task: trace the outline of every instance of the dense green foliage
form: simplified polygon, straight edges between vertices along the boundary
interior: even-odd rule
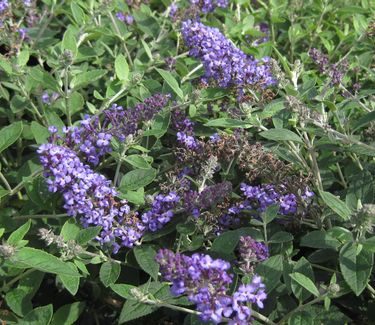
[[[231,295],[241,283],[249,284],[254,272],[262,277],[267,295],[263,310],[252,305],[252,324],[375,324],[375,278],[373,272],[375,200],[375,75],[374,70],[375,4],[370,0],[231,0],[227,8],[218,7],[212,12],[201,12],[186,0],[174,1],[179,10],[171,17],[171,1],[47,0],[30,2],[10,0],[7,8],[0,12],[0,235],[2,242],[0,246],[0,319],[8,324],[178,324],[195,325],[203,323],[193,303],[185,295],[175,296],[170,291],[170,281],[166,281],[155,258],[159,248],[190,255],[197,252],[228,261],[234,278],[229,290]],[[95,115],[102,123],[108,109],[115,103],[126,108],[133,107],[157,93],[169,95],[168,103],[151,119],[138,125],[139,130],[123,142],[112,137],[111,148],[92,169],[106,177],[117,190],[117,197],[127,200],[132,210],[141,214],[149,210],[156,195],[176,191],[181,198],[170,221],[155,231],[146,231],[133,247],[121,247],[117,253],[96,240],[102,229],[101,224],[82,226],[79,212],[76,217],[68,216],[61,191],[49,192],[37,149],[50,140],[49,126],[57,126],[60,136],[64,126],[79,126],[86,114]],[[181,21],[198,16],[204,25],[216,27],[242,51],[259,59],[270,56],[269,65],[276,83],[268,87],[245,85],[243,96],[239,96],[239,86],[221,88],[218,80],[200,81],[205,71],[199,59],[192,57],[181,33]],[[240,203],[243,182],[253,185],[272,184],[295,194],[298,207],[294,213],[283,213],[278,204],[268,204],[265,210],[239,212],[240,221],[215,231],[221,210]],[[229,194],[209,203],[197,218],[184,204],[179,176],[183,166],[200,170],[185,177],[199,194],[210,186],[231,182]],[[251,274],[244,272],[239,261],[239,243],[241,236],[249,236],[269,247],[269,258],[256,262]],[[185,148],[177,141],[173,118],[176,111],[194,123],[194,135],[204,148],[203,153]],[[123,21],[118,12],[135,17],[133,22]],[[303,199],[306,188],[315,194],[307,201]],[[217,132],[221,139],[217,145],[209,138]]]

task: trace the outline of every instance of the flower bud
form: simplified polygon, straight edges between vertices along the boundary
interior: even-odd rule
[[[331,284],[330,285],[328,288],[328,292],[332,294],[337,294],[339,293],[341,289],[339,285],[335,283]]]

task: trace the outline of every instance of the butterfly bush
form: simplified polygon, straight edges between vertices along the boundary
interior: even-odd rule
[[[136,134],[142,124],[153,119],[157,113],[158,113],[167,105],[170,95],[168,94],[154,94],[154,95],[146,99],[141,103],[136,104],[133,108],[125,108],[116,104],[113,105],[108,109],[104,111],[104,124],[110,125],[109,132],[121,141],[124,141],[127,136]]]
[[[229,0],[190,0],[190,4],[198,6],[202,11],[204,13],[208,13],[213,11],[217,8],[216,7],[226,8],[228,6],[229,2]]]
[[[169,222],[174,215],[173,209],[175,208],[177,204],[180,200],[180,198],[175,192],[171,192],[167,194],[169,195],[164,195],[160,194],[155,197],[152,203],[152,206],[150,210],[142,214],[142,220],[145,225],[152,231],[156,231],[162,228],[165,224]]]
[[[67,127],[63,128],[64,137],[59,137],[66,146],[74,150],[87,162],[95,166],[99,164],[100,158],[112,151],[111,143],[111,139],[114,138],[122,142],[130,135],[135,135],[140,128],[142,123],[148,122],[154,118],[156,114],[162,110],[166,105],[170,95],[156,94],[145,99],[143,103],[138,103],[133,107],[125,109],[124,107],[114,104],[109,108],[103,112],[104,117],[102,122],[98,115],[86,115],[83,120],[79,123],[79,126]]]
[[[81,216],[81,222],[84,227],[93,226],[101,226],[102,229],[97,239],[101,244],[112,244],[115,252],[117,252],[120,246],[131,247],[142,237],[145,227],[136,215],[130,213],[130,208],[126,200],[118,200],[116,197],[117,193],[108,180],[104,176],[93,171],[89,166],[82,163],[75,151],[66,147],[51,143],[40,145],[38,152],[40,156],[40,161],[44,168],[44,175],[47,179],[48,188],[52,192],[58,192],[62,193],[64,200],[64,206],[69,216]]]
[[[9,5],[9,2],[6,0],[0,0],[0,14],[4,12],[8,9]]]
[[[255,265],[260,262],[264,261],[269,258],[269,254],[268,247],[264,244],[255,240],[250,236],[241,236],[239,242],[239,263],[241,270],[247,273],[253,273]]]
[[[48,188],[52,192],[60,192],[64,199],[64,206],[69,216],[81,216],[81,222],[84,227],[93,226],[101,226],[102,230],[97,239],[101,244],[112,245],[115,253],[122,247],[131,247],[138,243],[146,230],[155,231],[159,229],[173,217],[172,209],[180,198],[174,193],[156,196],[152,204],[151,210],[146,212],[140,218],[138,212],[132,212],[126,200],[119,200],[117,191],[104,176],[93,171],[86,163],[98,165],[100,157],[112,151],[110,140],[114,137],[123,142],[126,137],[137,132],[141,122],[151,120],[167,103],[169,96],[157,94],[127,110],[120,106],[114,105],[105,113],[104,121],[100,121],[98,116],[86,116],[77,127],[63,127],[64,136],[58,135],[58,129],[52,125],[49,129],[51,133],[50,142],[39,147],[38,152],[40,159],[45,171],[44,175],[47,179]]]
[[[233,280],[233,276],[228,273],[231,264],[221,259],[213,259],[208,255],[196,253],[191,256],[173,252],[167,249],[161,249],[156,256],[156,260],[160,266],[160,271],[164,280],[172,282],[171,292],[175,295],[186,294],[189,300],[196,304],[196,309],[201,313],[200,318],[204,321],[211,321],[215,323],[220,323],[224,317],[230,319],[230,324],[249,324],[251,314],[251,310],[247,304],[254,303],[260,308],[264,307],[263,302],[266,298],[265,287],[259,276],[255,275],[250,284],[241,284],[236,292],[232,295],[229,294],[229,287]]]
[[[266,57],[260,60],[255,59],[247,55],[238,48],[220,32],[218,28],[209,27],[200,22],[191,20],[183,21],[181,30],[184,41],[189,50],[189,55],[202,61],[205,71],[202,81],[207,83],[211,80],[215,81],[221,87],[239,87],[240,89],[257,85],[264,87],[275,84],[275,80],[273,79],[270,67],[267,63],[269,59]]]
[[[270,184],[260,185],[253,186],[242,183],[240,188],[243,193],[243,195],[253,203],[255,204],[254,208],[255,208],[262,212],[266,210],[267,207],[274,204],[278,204],[280,208],[279,212],[284,215],[294,214],[297,212],[298,204],[298,200],[296,195],[292,193],[281,194],[274,185]],[[300,197],[308,202],[310,198],[315,194],[306,187],[304,194]],[[281,185],[280,187],[285,189],[285,186]]]

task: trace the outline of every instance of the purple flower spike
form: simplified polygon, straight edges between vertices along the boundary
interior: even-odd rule
[[[91,170],[89,166],[82,163],[75,152],[71,149],[53,144],[44,144],[39,147],[38,152],[40,156],[40,160],[45,170],[44,175],[47,179],[47,184],[50,192],[62,192],[65,203],[64,206],[69,216],[81,215],[81,221],[84,227],[93,226],[101,226],[102,230],[97,239],[101,244],[107,244],[112,245],[115,253],[122,246],[131,247],[137,243],[144,233],[145,227],[137,217],[136,215],[130,213],[130,209],[125,200],[116,200],[116,190],[110,185],[110,181],[103,176]],[[55,127],[49,127],[50,131],[54,133],[57,131]]]
[[[237,87],[241,88],[258,85],[264,87],[275,84],[275,80],[272,77],[270,67],[266,62],[257,60],[241,51],[216,28],[206,26],[196,21],[188,20],[182,23],[182,34],[185,44],[190,48],[189,55],[200,60],[201,60],[205,71],[203,81],[207,82],[211,80],[215,82],[221,87]]]
[[[231,319],[229,323],[234,324],[250,324],[251,310],[248,305],[250,302],[256,304],[259,308],[263,308],[263,302],[267,296],[264,290],[265,287],[259,276],[254,275],[251,283],[246,285],[241,285],[232,297],[228,294],[229,286],[232,282],[232,275],[227,272],[230,268],[230,264],[220,259],[214,259],[208,255],[200,254],[193,254],[192,257],[178,253],[174,253],[167,249],[161,249],[156,256],[156,260],[160,266],[160,271],[164,280],[172,282],[171,292],[175,295],[186,294],[189,300],[196,304],[196,309],[201,313],[200,318],[204,321],[211,321],[217,324],[221,322],[224,317]]]

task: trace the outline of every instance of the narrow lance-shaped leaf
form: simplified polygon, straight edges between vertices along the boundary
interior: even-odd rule
[[[350,209],[348,208],[346,204],[334,195],[328,192],[322,191],[320,191],[320,194],[324,202],[337,214],[342,218],[346,220],[350,217],[351,213]]]
[[[290,277],[299,284],[307,290],[317,297],[319,297],[319,292],[314,283],[306,276],[300,273],[296,272],[291,274],[290,273]]]
[[[16,141],[17,141],[20,136],[22,132],[23,128],[22,122],[17,122],[5,127],[0,130],[0,153],[10,146],[11,145]]]
[[[156,68],[157,71],[172,89],[177,95],[180,99],[183,99],[183,93],[178,84],[178,83],[171,73],[168,71]]]

